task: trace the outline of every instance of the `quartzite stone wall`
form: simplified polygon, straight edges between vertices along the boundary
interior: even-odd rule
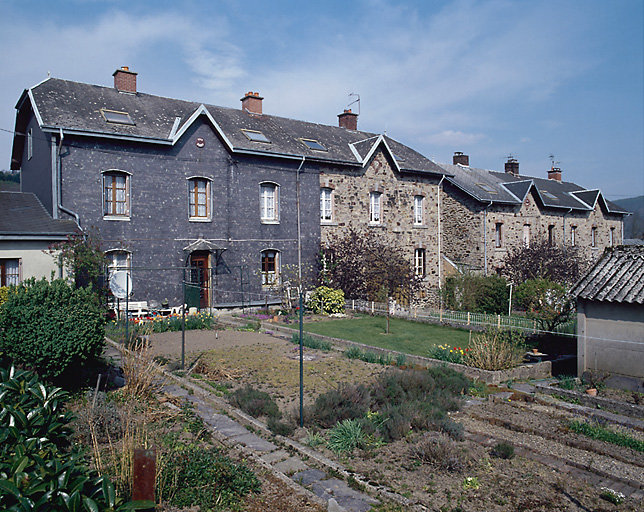
[[[325,245],[347,232],[350,227],[359,230],[375,230],[388,244],[404,248],[409,260],[413,263],[415,248],[424,248],[426,256],[426,273],[425,282],[430,291],[430,301],[435,302],[439,283],[438,254],[438,179],[434,177],[405,176],[397,172],[388,157],[381,151],[377,151],[370,164],[363,170],[343,170],[338,168],[324,167],[320,169],[320,187],[332,188],[333,212],[331,222],[321,222],[321,243]],[[381,211],[382,219],[380,224],[372,225],[369,221],[370,192],[382,192]],[[422,225],[414,225],[414,198],[417,194],[424,197],[424,221]]]

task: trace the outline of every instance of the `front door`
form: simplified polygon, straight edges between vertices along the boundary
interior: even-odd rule
[[[205,251],[195,251],[190,255],[191,277],[191,282],[199,287],[199,308],[205,308],[209,307],[209,277],[210,271],[208,263],[209,261],[209,253]]]

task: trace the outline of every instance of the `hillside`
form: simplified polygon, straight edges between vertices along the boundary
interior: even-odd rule
[[[624,238],[635,238],[644,239],[644,196],[639,196],[636,197],[612,201],[632,213],[632,215],[626,216],[624,220]]]

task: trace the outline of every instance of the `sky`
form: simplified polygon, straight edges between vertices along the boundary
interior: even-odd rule
[[[469,154],[471,166],[502,171],[509,154],[519,160],[521,174],[546,178],[552,154],[565,179],[589,189],[600,188],[609,200],[644,195],[644,0],[436,0],[414,1],[372,0],[336,1],[130,0],[0,0],[0,169],[9,169],[16,102],[23,91],[49,76],[112,87],[112,71],[124,65],[138,73],[138,91],[239,109],[242,95],[251,90],[262,94],[264,113],[335,125],[338,114],[359,96],[349,108],[359,112],[358,129],[388,135],[438,162],[450,163],[455,150]]]

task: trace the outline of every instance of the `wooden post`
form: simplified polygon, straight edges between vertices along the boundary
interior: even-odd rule
[[[501,319],[500,315],[497,315],[497,328],[500,329],[500,323]]]
[[[468,310],[467,315],[467,324],[469,327],[470,323],[470,313]]]
[[[442,324],[443,318],[443,311],[441,307],[439,310],[439,322],[441,322]]]
[[[371,305],[371,311],[372,315],[373,315],[375,311],[374,307],[374,303],[372,300]]]
[[[155,496],[156,452],[152,449],[135,449],[133,455],[133,472],[132,499],[136,501],[141,500],[149,500],[154,502]]]

